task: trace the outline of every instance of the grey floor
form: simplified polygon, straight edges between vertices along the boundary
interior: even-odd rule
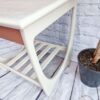
[[[26,81],[20,77],[12,73],[5,70],[1,70],[0,68],[0,100],[100,100],[100,87],[96,88],[92,88],[88,87],[82,83],[81,84],[79,73],[78,65],[77,63],[72,61],[70,65],[65,70],[59,81],[55,87],[55,88],[52,93],[49,97],[46,96],[42,89],[41,89],[37,87],[33,84],[30,83]],[[20,45],[16,44],[13,43],[2,39],[0,39],[0,56],[6,58],[12,55],[13,52],[17,52],[21,47]],[[50,77],[56,72],[58,67],[56,67],[56,65],[59,66],[63,60],[64,59],[60,57],[56,57],[54,61],[48,66],[50,66],[48,70],[47,68],[45,71],[45,74],[49,74]]]

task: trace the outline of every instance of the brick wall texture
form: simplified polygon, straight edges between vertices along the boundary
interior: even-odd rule
[[[96,45],[98,41],[100,38],[100,0],[78,0],[77,18],[76,29],[74,41],[72,56],[72,60],[77,61],[77,54],[82,50],[86,48],[92,48],[96,47]],[[68,41],[69,37],[68,39],[70,33],[70,29],[71,17],[72,11],[69,11],[68,13],[63,16],[49,27],[45,30],[43,31],[41,35],[36,38],[38,38],[42,40],[48,41],[54,43],[56,43],[62,45],[67,45]]]

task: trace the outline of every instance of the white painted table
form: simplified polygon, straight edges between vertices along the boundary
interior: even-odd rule
[[[54,86],[56,85],[57,81],[61,75],[65,68],[68,64],[70,56],[72,46],[73,42],[75,28],[76,8],[76,0],[28,0],[30,1],[24,0],[12,0],[6,1],[8,0],[2,0],[4,1],[0,2],[0,27],[1,25],[0,37],[3,37],[7,39],[7,37],[8,37],[12,40],[15,39],[18,43],[18,39],[17,41],[16,38],[9,37],[10,32],[10,31],[8,33],[8,30],[12,30],[14,29],[15,31],[14,35],[12,33],[12,36],[17,35],[20,33],[21,33],[20,38],[21,36],[25,47],[25,49],[21,51],[18,55],[11,60],[7,62],[3,63],[1,61],[0,65],[2,68],[6,68],[20,76],[29,81],[33,83],[42,88],[47,95],[51,95],[50,94],[53,90]],[[73,9],[72,22],[72,27],[71,27],[69,43],[67,49],[64,47],[48,43],[40,41],[35,41],[35,37],[42,31],[45,29],[55,21],[71,9]],[[43,71],[47,66],[54,58],[60,51],[63,51],[66,50],[66,55],[64,60],[56,74],[51,78],[50,79],[45,76],[43,72]],[[49,56],[41,63],[39,62],[44,56],[44,55],[48,53],[50,49],[53,49]],[[32,63],[28,65],[23,68],[22,68],[26,63],[26,62],[30,60],[31,62]],[[16,65],[15,63],[22,58],[24,58]],[[27,73],[31,72],[32,70],[31,75],[28,76]],[[42,51],[41,52],[38,56],[37,53],[38,51]],[[3,30],[7,30],[6,32],[2,31]],[[8,34],[7,36],[5,35]],[[28,57],[27,55],[28,52]],[[22,69],[21,71],[19,70]],[[36,49],[35,47],[36,45]],[[34,68],[34,72],[33,70]]]

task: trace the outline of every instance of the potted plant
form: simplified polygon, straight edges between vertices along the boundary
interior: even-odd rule
[[[80,52],[78,56],[79,69],[81,81],[85,84],[91,87],[96,87],[100,85],[100,39],[99,41],[96,49],[92,48],[88,49],[86,49]]]

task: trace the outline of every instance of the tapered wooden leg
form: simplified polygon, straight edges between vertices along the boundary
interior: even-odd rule
[[[69,42],[68,45],[66,52],[65,58],[61,66],[57,72],[52,78],[48,78],[44,75],[43,70],[54,57],[54,55],[55,55],[60,51],[62,47],[60,46],[55,45],[55,46],[52,44],[48,44],[49,45],[42,53],[41,55],[37,56],[37,53],[36,53],[38,49],[42,47],[44,44],[47,45],[47,43],[45,43],[45,42],[40,45],[36,50],[35,47],[34,39],[35,39],[34,33],[31,33],[31,31],[35,29],[33,27],[32,30],[30,30],[30,28],[26,31],[25,29],[21,30],[21,33],[25,47],[27,51],[29,58],[31,62],[32,66],[29,66],[25,68],[24,72],[27,73],[27,71],[31,69],[32,68],[33,68],[36,74],[31,74],[34,76],[32,77],[28,77],[22,73],[18,72],[17,68],[18,70],[28,59],[27,57],[23,60],[20,62],[19,63],[17,67],[15,64],[14,68],[11,68],[10,66],[12,62],[12,65],[15,59],[16,62],[16,59],[17,59],[24,54],[26,53],[24,52],[18,55],[21,55],[11,61],[7,65],[5,64],[0,63],[0,67],[1,66],[8,69],[9,70],[13,72],[27,80],[35,84],[43,89],[46,94],[47,95],[49,96],[53,90],[54,88],[54,87],[59,79],[64,70],[67,66],[69,63],[71,53],[73,42],[74,35],[75,31],[75,27],[76,11],[76,7],[74,7],[73,10],[72,20],[72,24]],[[41,64],[39,62],[40,59],[45,53],[47,51],[51,48],[54,47],[55,47],[54,51],[50,54],[48,58]],[[39,81],[35,82],[34,78],[35,80],[36,77],[38,80]],[[65,48],[62,49],[65,50]],[[39,82],[39,83],[36,82],[40,81]],[[39,60],[38,58],[39,56]]]
[[[46,94],[46,95],[50,95],[51,91],[52,92],[55,85],[62,73],[68,64],[68,63],[71,53],[73,42],[74,35],[75,31],[75,27],[76,13],[76,5],[73,9],[72,21],[72,25],[71,30],[70,37],[67,50],[65,58],[62,64],[60,69],[58,71],[54,76],[53,78],[49,79],[45,76],[42,70],[41,66],[39,62],[39,60],[37,56],[34,44],[34,38],[35,38],[34,36],[33,38],[34,34],[33,32],[33,36],[32,36],[32,32],[31,35],[28,34],[30,34],[30,30],[28,31],[23,30],[21,31],[23,40],[28,53],[33,67],[36,73],[36,74],[41,86]]]

